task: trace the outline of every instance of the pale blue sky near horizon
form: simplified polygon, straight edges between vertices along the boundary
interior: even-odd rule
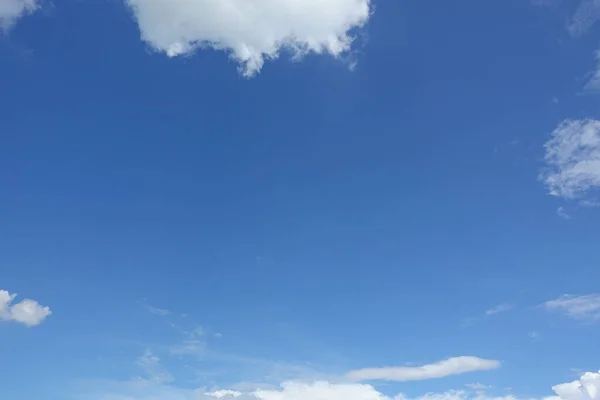
[[[219,49],[202,48],[172,58],[160,51],[172,36],[142,20],[159,1],[135,0],[137,15],[122,1],[54,1],[17,18],[0,35],[0,288],[46,305],[52,312],[30,328],[0,307],[0,369],[0,398],[121,400],[190,399],[192,388],[245,388],[240,382],[278,385],[285,380],[326,380],[333,382],[348,372],[365,368],[431,364],[451,357],[468,356],[500,361],[500,367],[426,380],[374,383],[380,394],[414,396],[463,388],[472,383],[490,384],[489,395],[537,398],[553,395],[551,386],[577,379],[578,372],[598,371],[600,304],[600,213],[595,204],[600,182],[600,152],[599,101],[593,82],[600,31],[591,1],[411,1],[322,0],[323,15],[282,13],[300,40],[323,33],[348,31],[357,38],[340,56],[310,53],[296,61],[285,53],[244,77],[251,65],[234,60],[248,40],[262,45],[283,27],[263,25],[213,28],[234,57]],[[103,390],[118,390],[137,376],[156,384],[156,395],[104,394]],[[361,23],[349,9],[347,26],[323,22],[358,4],[370,4],[370,14]],[[581,154],[550,138],[578,140],[588,134]],[[548,153],[567,154],[553,165]],[[172,10],[185,2],[172,0]]]

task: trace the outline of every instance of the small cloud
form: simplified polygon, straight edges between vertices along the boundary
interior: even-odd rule
[[[600,201],[594,200],[585,199],[580,201],[578,203],[581,207],[592,208],[600,207]]]
[[[463,356],[459,357],[454,357],[431,364],[414,367],[391,367],[369,368],[350,371],[346,376],[353,381],[378,380],[397,381],[414,381],[439,378],[475,371],[481,371],[495,369],[500,366],[500,362],[495,360],[490,360],[469,356]]]
[[[40,6],[40,2],[37,0],[2,0],[0,3],[0,31],[7,31],[12,28],[18,19],[37,10]]]
[[[514,308],[514,305],[507,303],[503,303],[485,311],[485,316],[488,317],[501,313],[508,311]]]
[[[545,151],[544,159],[547,167],[539,177],[546,185],[550,195],[570,199],[582,199],[600,189],[600,121],[587,119],[588,120],[565,120],[552,132],[551,137],[544,145]]]
[[[11,294],[5,290],[0,290],[0,321],[9,321],[23,324],[30,327],[41,324],[46,318],[52,314],[50,307],[42,306],[37,302],[30,299],[25,299],[17,303],[13,304],[14,299],[16,298],[17,294]]]
[[[217,398],[230,397],[237,397],[242,396],[242,393],[238,391],[230,390],[218,390],[216,391],[210,392],[206,392],[205,395]]]
[[[206,350],[205,332],[202,327],[198,326],[190,331],[184,331],[185,338],[182,343],[171,347],[170,351],[171,355],[180,356],[199,356],[203,354]]]
[[[144,354],[137,359],[136,364],[143,369],[147,376],[150,381],[161,384],[164,383],[168,383],[173,381],[173,376],[166,370],[161,366],[160,362],[160,358],[153,354],[150,350],[146,350]]]
[[[472,325],[479,321],[493,316],[502,313],[512,310],[515,306],[509,303],[501,303],[485,311],[482,316],[474,317],[468,317],[461,320],[461,327],[467,327]]]
[[[538,340],[540,335],[539,334],[537,331],[532,331],[528,333],[528,337],[532,340]]]
[[[580,296],[564,295],[556,299],[548,301],[542,305],[548,310],[562,312],[574,319],[592,322],[600,322],[600,294],[589,294]]]
[[[466,387],[469,388],[473,390],[486,390],[491,388],[491,386],[480,383],[471,383],[469,384],[465,384]]]
[[[559,207],[556,211],[557,215],[561,218],[565,220],[567,220],[571,219],[571,216],[565,211],[563,207]]]
[[[597,62],[596,69],[591,73],[591,77],[588,81],[584,87],[585,90],[591,91],[593,92],[600,91],[600,51],[596,51],[595,53],[595,57]]]
[[[577,9],[567,25],[567,30],[571,36],[576,37],[583,35],[600,19],[600,3],[596,0],[583,0]]]
[[[167,316],[171,314],[170,310],[154,307],[148,305],[147,307],[150,312],[151,313],[155,315],[162,316]]]

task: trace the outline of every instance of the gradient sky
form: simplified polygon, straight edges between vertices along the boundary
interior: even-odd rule
[[[565,400],[600,400],[600,125],[599,98],[600,4],[594,0],[244,0],[0,0],[0,361],[0,399],[89,400],[248,400],[540,400],[553,395]]]

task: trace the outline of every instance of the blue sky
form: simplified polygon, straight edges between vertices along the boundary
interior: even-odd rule
[[[600,5],[594,0],[415,1],[355,0],[180,0],[70,1],[0,0],[0,359],[0,398],[60,400],[450,400],[600,400],[600,251],[600,115],[598,111],[600,83]]]

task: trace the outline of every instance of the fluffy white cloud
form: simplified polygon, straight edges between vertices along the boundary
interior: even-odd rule
[[[39,0],[0,0],[0,30],[8,30],[13,26],[17,19],[26,14],[35,11],[39,6]]]
[[[551,195],[571,199],[580,198],[600,188],[600,120],[565,120],[552,132],[550,140],[545,143],[545,160],[547,168],[540,176],[547,186]]]
[[[554,311],[558,311],[563,312],[570,317],[581,320],[584,320],[592,322],[600,322],[600,294],[589,294],[580,296],[564,295],[556,299],[545,302],[544,306],[547,310]]]
[[[16,294],[12,294],[5,290],[0,290],[0,320],[21,323],[28,326],[36,326],[43,322],[52,313],[49,307],[42,306],[34,300],[29,299],[25,299],[17,303],[12,304],[17,295]]]
[[[188,54],[199,48],[206,47],[229,52],[232,58],[239,63],[241,72],[248,78],[258,72],[266,59],[276,58],[282,48],[289,49],[296,58],[310,52],[327,53],[336,57],[351,49],[352,38],[351,29],[363,26],[370,17],[370,0],[163,0],[125,0],[133,11],[139,26],[142,39],[155,49],[171,56]]]
[[[309,384],[289,382],[283,384],[281,390],[263,390],[252,393],[254,397],[260,400],[384,400],[388,398],[379,392],[371,385],[357,384],[334,384],[327,382],[317,382]]]
[[[435,363],[416,367],[392,367],[370,368],[362,369],[351,371],[347,374],[348,378],[354,381],[375,380],[402,381],[412,381],[439,378],[468,372],[488,370],[494,369],[500,367],[500,362],[495,360],[488,360],[470,356],[452,357]]]
[[[600,370],[598,373],[588,372],[582,375],[579,380],[568,383],[557,385],[552,388],[559,397],[564,400],[600,400]]]
[[[146,382],[129,382],[126,387],[122,387],[120,394],[103,394],[84,397],[93,400],[215,400],[215,398],[237,400],[600,400],[600,373],[588,373],[582,375],[580,379],[574,382],[557,385],[552,388],[557,395],[537,398],[521,398],[511,395],[495,397],[489,395],[482,389],[484,385],[478,385],[476,391],[456,390],[426,394],[412,398],[403,394],[391,395],[384,394],[371,385],[355,383],[334,383],[326,381],[318,381],[310,383],[294,382],[283,383],[280,387],[243,393],[230,390],[220,390],[208,393],[197,389],[182,389],[171,386],[150,384]]]

